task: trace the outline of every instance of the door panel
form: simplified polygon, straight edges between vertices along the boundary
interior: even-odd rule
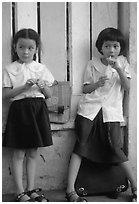
[[[41,33],[41,39],[43,43],[42,45],[42,49],[41,62],[46,64],[46,65],[50,70],[54,76],[56,80],[61,81],[66,80],[67,73],[66,58],[67,58],[66,53],[66,34],[65,30],[66,26],[65,24],[66,20],[65,11],[65,2],[51,2],[41,2],[40,5],[40,11]]]

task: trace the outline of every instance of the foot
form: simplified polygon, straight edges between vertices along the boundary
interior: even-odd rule
[[[68,202],[87,202],[87,200],[85,198],[79,197],[75,191],[73,191],[69,193],[66,193],[65,199],[66,198]]]
[[[132,193],[131,202],[137,202],[137,189],[138,188],[134,187],[130,190],[132,190]]]
[[[41,191],[43,189],[40,188],[36,188],[38,189],[34,189],[32,190],[27,192],[28,196],[29,196],[33,199],[38,202],[48,202],[49,200],[45,198],[45,197],[42,193],[40,196],[37,192]]]
[[[30,198],[26,193],[27,192],[23,192],[19,194],[16,196],[16,202],[34,202],[34,199]]]

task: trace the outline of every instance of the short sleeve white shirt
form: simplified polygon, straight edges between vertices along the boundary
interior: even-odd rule
[[[82,116],[92,120],[94,119],[101,108],[102,108],[103,118],[103,122],[122,122],[124,121],[123,114],[123,97],[124,91],[122,87],[121,86],[120,78],[116,70],[111,67],[110,65],[106,66],[101,62],[101,59],[94,58],[94,59],[88,62],[84,77],[84,84],[90,84],[91,82],[95,82],[94,83],[98,81],[99,77],[103,76],[107,76],[108,79],[103,87],[100,87],[91,93],[83,94],[80,100],[78,105],[78,109],[77,113]],[[129,64],[124,56],[119,56],[118,59],[121,66],[120,66],[122,70],[126,73],[127,78],[131,78],[131,76],[129,70]]]
[[[25,84],[27,80],[32,78],[37,79],[44,80],[48,86],[52,86],[53,82],[54,82],[54,78],[50,71],[48,70],[46,66],[42,64],[35,61],[32,62],[27,64],[25,63],[22,64],[16,61],[7,66],[5,68],[3,71],[3,87],[7,87],[14,88],[21,86]],[[41,97],[45,98],[44,96],[37,85],[33,85],[28,91],[25,91],[13,98],[12,100],[18,100],[23,98],[32,97]]]

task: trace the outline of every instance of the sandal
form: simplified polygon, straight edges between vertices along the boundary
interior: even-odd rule
[[[27,196],[29,195],[25,192],[23,192],[21,193],[16,196],[16,200],[14,201],[19,202],[34,202],[34,199],[32,198],[30,198],[26,200],[22,200],[22,199],[26,194]]]
[[[131,202],[137,202],[137,189],[138,188],[134,187],[130,190],[132,190],[132,193]]]
[[[37,202],[49,202],[49,200],[45,198],[44,194],[39,195],[39,194],[36,193],[39,192],[43,189],[39,188],[35,188],[37,189],[34,189],[30,191],[27,192],[28,197],[29,196]],[[33,196],[33,194],[34,194],[34,195]]]
[[[75,191],[73,191],[69,193],[66,193],[65,198],[66,198],[68,202],[87,202],[87,200],[85,198],[79,197]]]

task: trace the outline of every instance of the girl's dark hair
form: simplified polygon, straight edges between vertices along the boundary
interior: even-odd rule
[[[17,43],[19,38],[31,39],[35,41],[36,43],[36,47],[39,51],[40,47],[40,37],[36,31],[30,28],[26,29],[22,29],[17,32],[14,36],[12,42],[12,50],[11,48],[12,61],[15,61],[19,59],[19,58],[15,50],[15,47]],[[36,53],[33,58],[33,60],[36,60]]]
[[[108,28],[107,28],[101,31],[96,41],[96,46],[98,50],[101,54],[103,54],[102,51],[102,46],[105,41],[116,41],[120,43],[121,49],[120,54],[122,54],[124,50],[126,45],[125,40],[123,35],[120,31],[120,30],[110,27]]]

